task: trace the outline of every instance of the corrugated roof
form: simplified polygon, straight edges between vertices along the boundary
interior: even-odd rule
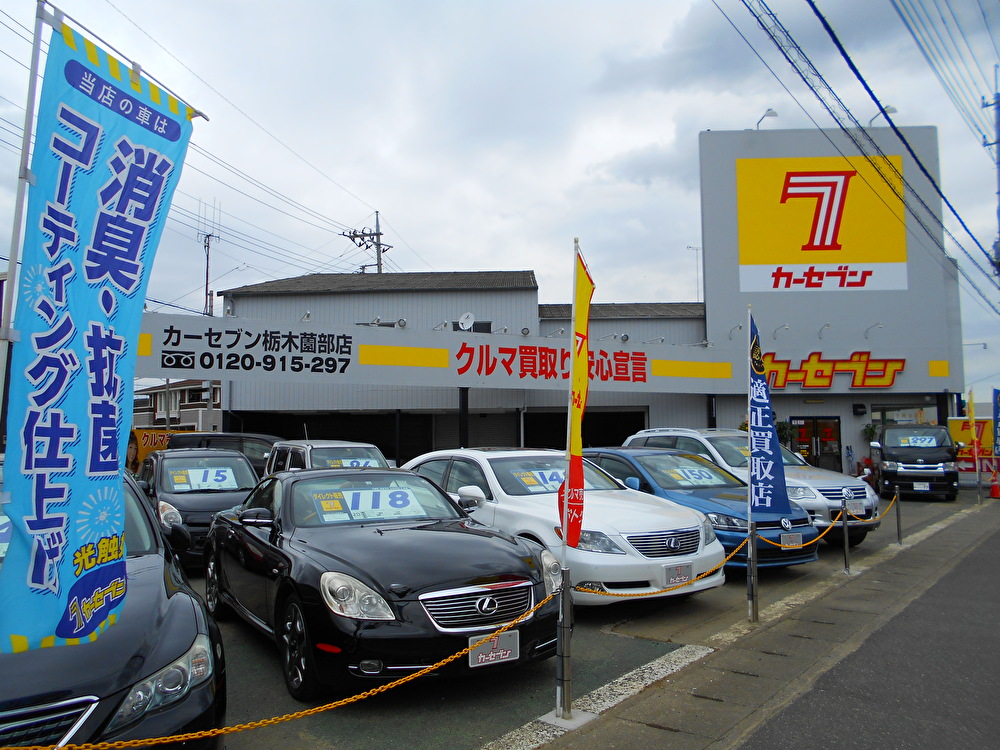
[[[590,306],[590,319],[638,319],[649,318],[653,319],[672,318],[705,318],[705,303],[597,303]],[[539,304],[539,319],[570,320],[572,313],[572,306],[568,304]]]
[[[218,292],[226,296],[331,293],[343,294],[379,292],[447,291],[508,290],[538,290],[534,272],[528,271],[471,271],[449,272],[315,274],[248,285]]]

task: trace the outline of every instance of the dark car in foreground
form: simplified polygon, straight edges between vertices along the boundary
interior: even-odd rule
[[[558,588],[561,570],[557,559],[539,545],[483,526],[474,520],[431,481],[407,471],[370,469],[314,469],[280,472],[263,479],[240,507],[217,514],[205,546],[205,585],[208,608],[220,617],[232,609],[278,643],[286,686],[293,698],[306,701],[324,690],[367,689],[363,681],[391,680],[411,674],[465,649],[530,610]],[[481,673],[554,655],[558,604],[555,597],[516,626],[447,665],[444,671]]]
[[[36,746],[125,741],[196,732],[223,726],[226,707],[226,670],[221,636],[200,595],[191,588],[175,556],[163,538],[159,522],[130,477],[123,484],[127,577],[126,601],[118,621],[89,642],[0,655],[0,746]],[[183,746],[212,747],[218,744],[213,737]],[[171,537],[176,545],[185,536],[175,530]],[[7,547],[0,544],[0,567]]]
[[[747,485],[709,460],[677,450],[646,448],[610,447],[584,449],[583,455],[626,485],[700,511],[707,516],[728,556],[746,539],[749,531]],[[770,511],[754,510],[753,519],[757,525],[757,557],[759,567],[780,567],[810,562],[818,559],[817,544],[811,544],[819,533],[805,510],[792,501],[790,514],[781,514]],[[745,545],[726,565],[746,567],[748,549]]]
[[[189,531],[191,538],[190,546],[180,554],[185,567],[200,569],[205,538],[215,512],[240,504],[257,482],[257,476],[247,457],[239,451],[213,448],[155,450],[146,456],[140,468],[138,476],[140,486],[150,499],[164,525],[181,524]]]

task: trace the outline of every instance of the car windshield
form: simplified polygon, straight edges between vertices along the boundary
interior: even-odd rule
[[[212,456],[192,457],[164,458],[162,469],[162,485],[164,490],[175,493],[214,492],[221,492],[253,489],[257,479],[249,462],[243,456]]]
[[[462,515],[445,495],[427,480],[417,475],[378,473],[366,476],[354,474],[346,476],[313,476],[302,474],[291,482],[289,493],[294,521],[297,526],[322,527],[374,521],[415,521],[455,519]]]
[[[887,447],[930,447],[951,446],[952,442],[949,433],[943,426],[907,426],[903,427],[893,427],[884,429],[883,445]]]
[[[565,476],[567,463],[565,457],[559,453],[552,456],[534,456],[499,458],[490,459],[489,462],[498,481],[506,494],[524,496],[557,492]],[[584,490],[618,490],[622,488],[615,481],[591,464],[584,462]]]
[[[151,553],[157,550],[155,531],[142,507],[143,500],[136,491],[133,485],[126,481],[123,485],[123,499],[125,518],[125,541],[128,558]],[[7,554],[13,531],[13,523],[9,517],[0,512],[0,569]]]
[[[719,436],[706,438],[713,445],[720,454],[727,465],[735,467],[744,467],[748,465],[750,452],[749,443],[749,434],[745,436]],[[802,466],[808,463],[799,456],[781,445],[782,458],[784,466]]]
[[[712,462],[698,456],[669,454],[637,455],[636,460],[660,487],[667,490],[688,490],[710,488],[728,488],[743,487],[744,483]]]
[[[365,468],[369,467],[390,468],[379,450],[375,447],[355,446],[344,446],[342,447],[321,447],[313,448],[311,455],[311,463],[313,467],[322,468]]]

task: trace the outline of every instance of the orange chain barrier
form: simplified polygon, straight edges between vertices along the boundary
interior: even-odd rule
[[[443,666],[463,656],[529,617],[556,595],[551,594],[522,615],[468,647],[432,665],[406,676],[345,699],[281,716],[255,721],[233,726],[164,737],[92,743],[17,747],[0,747],[0,750],[99,750],[115,750],[119,748],[140,747],[207,738],[275,725],[289,721],[310,716],[372,697],[426,675]]]
[[[748,542],[750,538],[747,538],[737,547],[720,563],[712,568],[697,576],[690,581],[667,588],[651,592],[639,593],[615,593],[578,587],[574,587],[573,590],[583,593],[590,593],[605,596],[624,598],[635,598],[652,596],[680,589],[714,573],[722,567],[738,553]]]

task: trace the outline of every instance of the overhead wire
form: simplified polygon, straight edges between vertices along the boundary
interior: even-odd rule
[[[330,233],[332,240],[351,228],[348,224],[336,220],[276,190],[200,146],[197,142],[191,142],[184,169],[198,173],[240,196],[294,221],[299,225]],[[337,272],[351,272],[358,266],[357,262],[346,263],[342,254],[336,258],[315,258],[315,248],[282,236],[282,245],[254,239],[249,232],[238,232],[230,225],[229,235],[240,234],[244,239],[243,250],[265,256],[263,248],[270,248],[277,257],[270,259],[282,261],[286,271],[289,264],[314,272],[319,268],[333,269]],[[316,167],[305,160],[199,76],[191,71],[194,76],[256,126],[317,172]],[[167,215],[180,225],[195,229],[183,220],[185,211],[175,199]],[[7,12],[0,10],[1,14],[23,29],[28,36],[5,23],[0,24],[7,27],[22,40],[30,44],[30,32]],[[219,169],[245,183],[270,199],[264,199],[236,186],[233,180],[218,176]],[[117,12],[186,69],[191,70],[117,8],[111,5]],[[367,203],[335,181],[323,174],[326,179],[363,204],[370,207]],[[233,215],[237,221],[273,236],[277,234]],[[0,136],[0,147],[6,146],[18,154],[21,146],[8,143]],[[307,251],[302,254],[289,253],[286,248],[290,243]],[[211,165],[211,169],[202,168],[192,156],[202,157]],[[23,130],[23,125],[17,124],[12,134],[19,137]],[[23,112],[25,108],[1,96],[0,98]],[[19,65],[27,70],[27,65],[8,54]],[[352,261],[360,253],[350,250]],[[175,212],[182,214],[180,218],[171,216]],[[254,251],[252,244],[260,248]]]
[[[943,262],[947,255],[941,242],[927,226],[923,218],[917,213],[882,169],[872,158],[872,153],[878,154],[893,172],[894,176],[912,198],[922,206],[930,220],[938,224],[941,228],[970,259],[977,270],[984,271],[958,241],[885,155],[871,137],[825,80],[771,10],[762,0],[741,0],[744,5],[780,52],[858,150],[859,155],[865,157],[890,188],[902,201],[904,206],[916,223],[923,229],[927,237],[942,251],[938,262]],[[956,263],[957,270],[995,314],[1000,315],[1000,310],[986,296],[961,265]],[[887,121],[891,121],[880,102],[875,98],[879,111],[885,114]],[[792,57],[794,52],[808,71],[804,71]],[[842,114],[846,115],[853,127],[848,127],[844,124]],[[821,92],[808,76],[815,78],[821,85]],[[760,14],[751,5],[760,5]],[[986,274],[990,282],[996,285],[996,281]],[[947,201],[934,182],[940,196]],[[906,144],[914,158],[917,158],[910,147]],[[782,34],[780,39],[776,37],[776,33]],[[764,20],[770,21],[770,28]],[[964,222],[958,217],[964,227]]]

